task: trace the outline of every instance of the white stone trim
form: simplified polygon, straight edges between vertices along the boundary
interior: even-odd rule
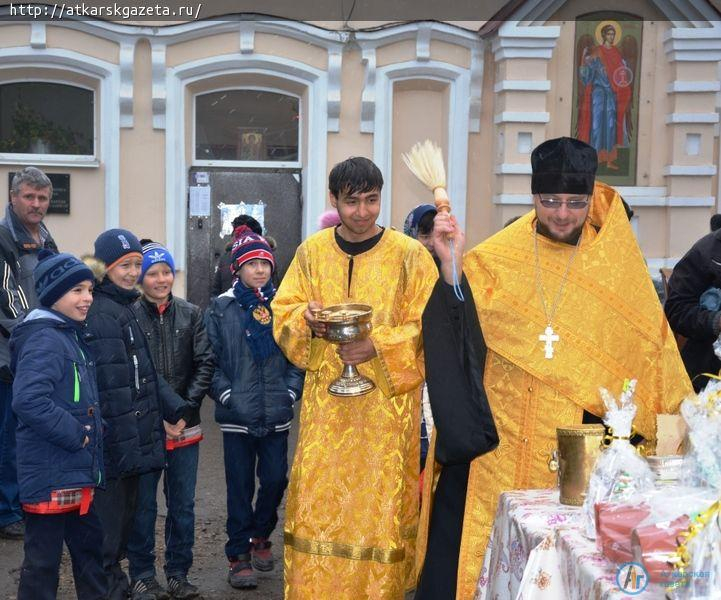
[[[251,54],[254,52],[255,34],[255,30],[251,22],[244,21],[240,23],[239,34],[239,47],[241,54]]]
[[[520,21],[508,20],[500,26],[492,44],[492,50],[496,61],[512,58],[531,58],[550,59],[560,33],[560,26],[521,26]]]
[[[416,44],[416,58],[414,62],[421,65],[430,63],[430,45],[432,40],[444,41],[467,48],[470,53],[470,69],[463,69],[470,73],[469,101],[470,105],[468,131],[473,132],[480,132],[480,121],[484,52],[485,45],[475,32],[471,32],[461,28],[443,23],[430,22],[407,23],[374,31],[356,32],[355,39],[361,50],[361,60],[364,67],[364,81],[361,102],[361,113],[360,132],[365,133],[375,133],[376,113],[376,86],[376,49],[391,44],[405,40],[414,40]],[[457,70],[461,68],[449,63],[440,63]]]
[[[715,112],[713,113],[671,113],[666,115],[666,124],[713,124],[719,122],[719,114]]]
[[[119,147],[120,131],[120,112],[119,107],[120,85],[120,74],[118,65],[72,51],[52,48],[39,51],[30,46],[4,48],[0,48],[0,75],[4,69],[23,68],[51,69],[59,73],[58,81],[62,80],[62,72],[75,72],[94,79],[99,82],[100,99],[99,111],[96,115],[96,133],[100,130],[100,145],[95,141],[95,160],[84,164],[73,163],[69,166],[81,166],[96,167],[103,164],[104,189],[105,228],[117,227],[119,223],[119,193],[120,151]],[[62,166],[68,164],[61,159],[38,160],[38,155],[33,155],[32,163],[41,167],[47,165]],[[13,159],[13,164],[17,164],[17,154]]]
[[[166,125],[166,109],[167,93],[165,81],[166,81],[166,46],[162,43],[151,42],[152,95],[151,99],[152,105],[153,125],[153,129],[164,130]]]
[[[717,81],[702,81],[676,80],[668,84],[667,89],[667,93],[699,93],[716,92],[721,91],[721,82]]]
[[[494,85],[494,92],[499,93],[509,91],[545,92],[550,91],[551,87],[551,80],[501,80]]]
[[[239,54],[221,55],[189,62],[167,69],[166,82],[167,94],[166,164],[165,187],[166,239],[168,248],[175,257],[177,269],[185,269],[186,260],[187,176],[189,165],[186,160],[186,113],[185,90],[188,85],[198,81],[230,74],[245,73],[268,75],[303,85],[308,93],[305,104],[307,129],[307,150],[304,157],[302,185],[303,209],[303,238],[315,231],[317,219],[325,208],[327,159],[327,122],[328,74],[306,64],[276,56],[253,54],[247,55]]]
[[[496,165],[494,169],[495,174],[502,175],[532,175],[532,168],[530,162],[528,163],[504,163]]]
[[[550,113],[546,112],[522,112],[506,111],[495,115],[494,116],[494,124],[507,123],[548,123],[550,120]]]
[[[530,194],[498,194],[493,196],[493,203],[497,205],[533,205],[533,196]]]
[[[136,42],[133,40],[126,40],[121,42],[119,46],[120,92],[119,96],[120,124],[120,128],[133,128],[133,123],[134,76],[134,66],[135,46]]]
[[[470,76],[468,70],[445,63],[430,61],[424,62],[413,61],[404,63],[392,64],[376,70],[376,98],[383,99],[377,103],[375,111],[373,149],[374,160],[381,170],[386,181],[392,181],[392,125],[393,89],[394,82],[407,79],[432,79],[442,81],[449,85],[447,184],[448,194],[451,201],[453,212],[462,226],[465,222],[466,208],[470,97]],[[392,204],[391,185],[384,191],[379,222],[385,226],[390,226]]]
[[[663,170],[663,176],[712,176],[716,174],[717,169],[715,165],[693,165],[689,166],[685,165],[667,165]]]
[[[340,131],[341,95],[342,55],[342,51],[340,47],[336,47],[328,50],[328,72],[327,95],[327,131],[336,133]]]
[[[45,49],[47,41],[46,38],[46,26],[45,22],[37,22],[33,21],[31,25],[31,31],[30,46],[35,49]]]
[[[721,23],[717,20],[706,27],[673,27],[664,34],[664,49],[670,62],[677,61],[688,61],[715,62],[721,60]]]
[[[703,197],[691,197],[669,196],[667,199],[667,205],[670,207],[711,207],[715,205],[715,199],[713,196]]]

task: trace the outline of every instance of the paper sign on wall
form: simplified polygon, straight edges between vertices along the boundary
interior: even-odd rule
[[[189,215],[192,217],[206,217],[210,216],[210,210],[211,186],[189,186]]]
[[[233,230],[232,222],[237,216],[244,215],[249,215],[259,222],[265,232],[264,215],[264,210],[266,205],[261,199],[256,203],[247,203],[241,202],[237,204],[231,204],[219,203],[218,206],[220,213],[222,226],[219,235],[221,238],[232,235]]]

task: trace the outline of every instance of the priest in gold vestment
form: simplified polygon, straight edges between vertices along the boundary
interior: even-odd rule
[[[420,329],[422,313],[438,274],[430,254],[418,241],[377,225],[383,176],[369,159],[353,158],[334,166],[329,181],[331,203],[338,211],[342,224],[316,233],[301,244],[274,299],[274,336],[289,360],[306,371],[298,442],[290,477],[284,533],[285,598],[290,599],[401,599],[415,584],[415,547],[419,513],[418,502],[420,391],[424,376]],[[373,306],[372,331],[368,340],[335,346],[324,339],[324,326],[314,319],[312,310],[351,300]],[[373,380],[378,388],[365,395],[347,398],[331,397],[326,388],[342,371],[342,359]]]
[[[604,412],[597,388],[619,390],[625,378],[638,378],[636,429],[651,445],[656,437],[656,414],[673,413],[692,388],[617,191],[595,180],[596,154],[592,147],[570,137],[546,141],[532,153],[534,210],[462,256],[463,233],[447,215],[437,216],[433,240],[443,268],[423,318],[427,383],[436,426],[435,447],[428,456],[418,550],[419,580],[416,600],[472,600],[480,576],[492,578],[493,573],[480,573],[500,493],[507,490],[555,487],[557,477],[548,467],[556,442],[556,427],[598,421]],[[462,263],[464,303],[456,299],[452,291],[451,258],[445,234],[456,236],[457,262]]]

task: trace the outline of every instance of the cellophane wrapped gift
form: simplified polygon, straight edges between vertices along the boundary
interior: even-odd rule
[[[721,520],[720,505],[717,500],[710,508],[694,518],[687,532],[684,543],[677,553],[677,561],[673,572],[674,582],[666,587],[669,591],[667,597],[673,600],[718,600],[721,596]]]
[[[697,396],[688,398],[683,401],[680,411],[686,423],[688,430],[688,450],[684,459],[681,481],[688,485],[708,487],[721,492],[721,381],[711,379],[707,386]]]
[[[604,422],[610,429],[612,438],[609,446],[598,457],[591,476],[583,507],[584,530],[587,536],[594,540],[596,536],[596,518],[595,504],[601,502],[622,502],[654,487],[654,476],[647,462],[630,443],[632,432],[632,425],[637,409],[633,401],[636,380],[625,380],[622,393],[618,401],[603,387],[599,390],[606,409]]]
[[[665,564],[665,559],[676,551],[678,535],[686,528],[693,517],[713,504],[716,498],[714,493],[707,489],[693,488],[676,485],[650,490],[616,502],[600,502],[596,504],[596,541],[599,551],[609,560],[619,564],[631,561],[649,563],[646,569],[658,571],[655,581],[661,581],[662,571],[670,571],[671,567]]]

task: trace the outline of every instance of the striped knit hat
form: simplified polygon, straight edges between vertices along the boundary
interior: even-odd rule
[[[149,241],[142,245],[142,250],[143,260],[140,277],[137,283],[141,283],[146,273],[153,265],[161,263],[166,263],[169,267],[174,276],[175,270],[174,260],[168,249],[159,243]]]
[[[233,234],[235,241],[232,248],[231,255],[232,259],[231,268],[232,273],[235,274],[245,262],[256,259],[261,259],[269,261],[273,271],[275,267],[274,257],[271,248],[265,239],[261,236],[255,233],[246,225],[241,225],[235,229]]]
[[[35,283],[35,288],[40,305],[49,308],[67,292],[83,281],[87,280],[93,282],[95,278],[93,272],[81,261],[73,255],[65,253],[57,254],[47,249],[42,249],[38,255],[38,262],[33,272]]]

